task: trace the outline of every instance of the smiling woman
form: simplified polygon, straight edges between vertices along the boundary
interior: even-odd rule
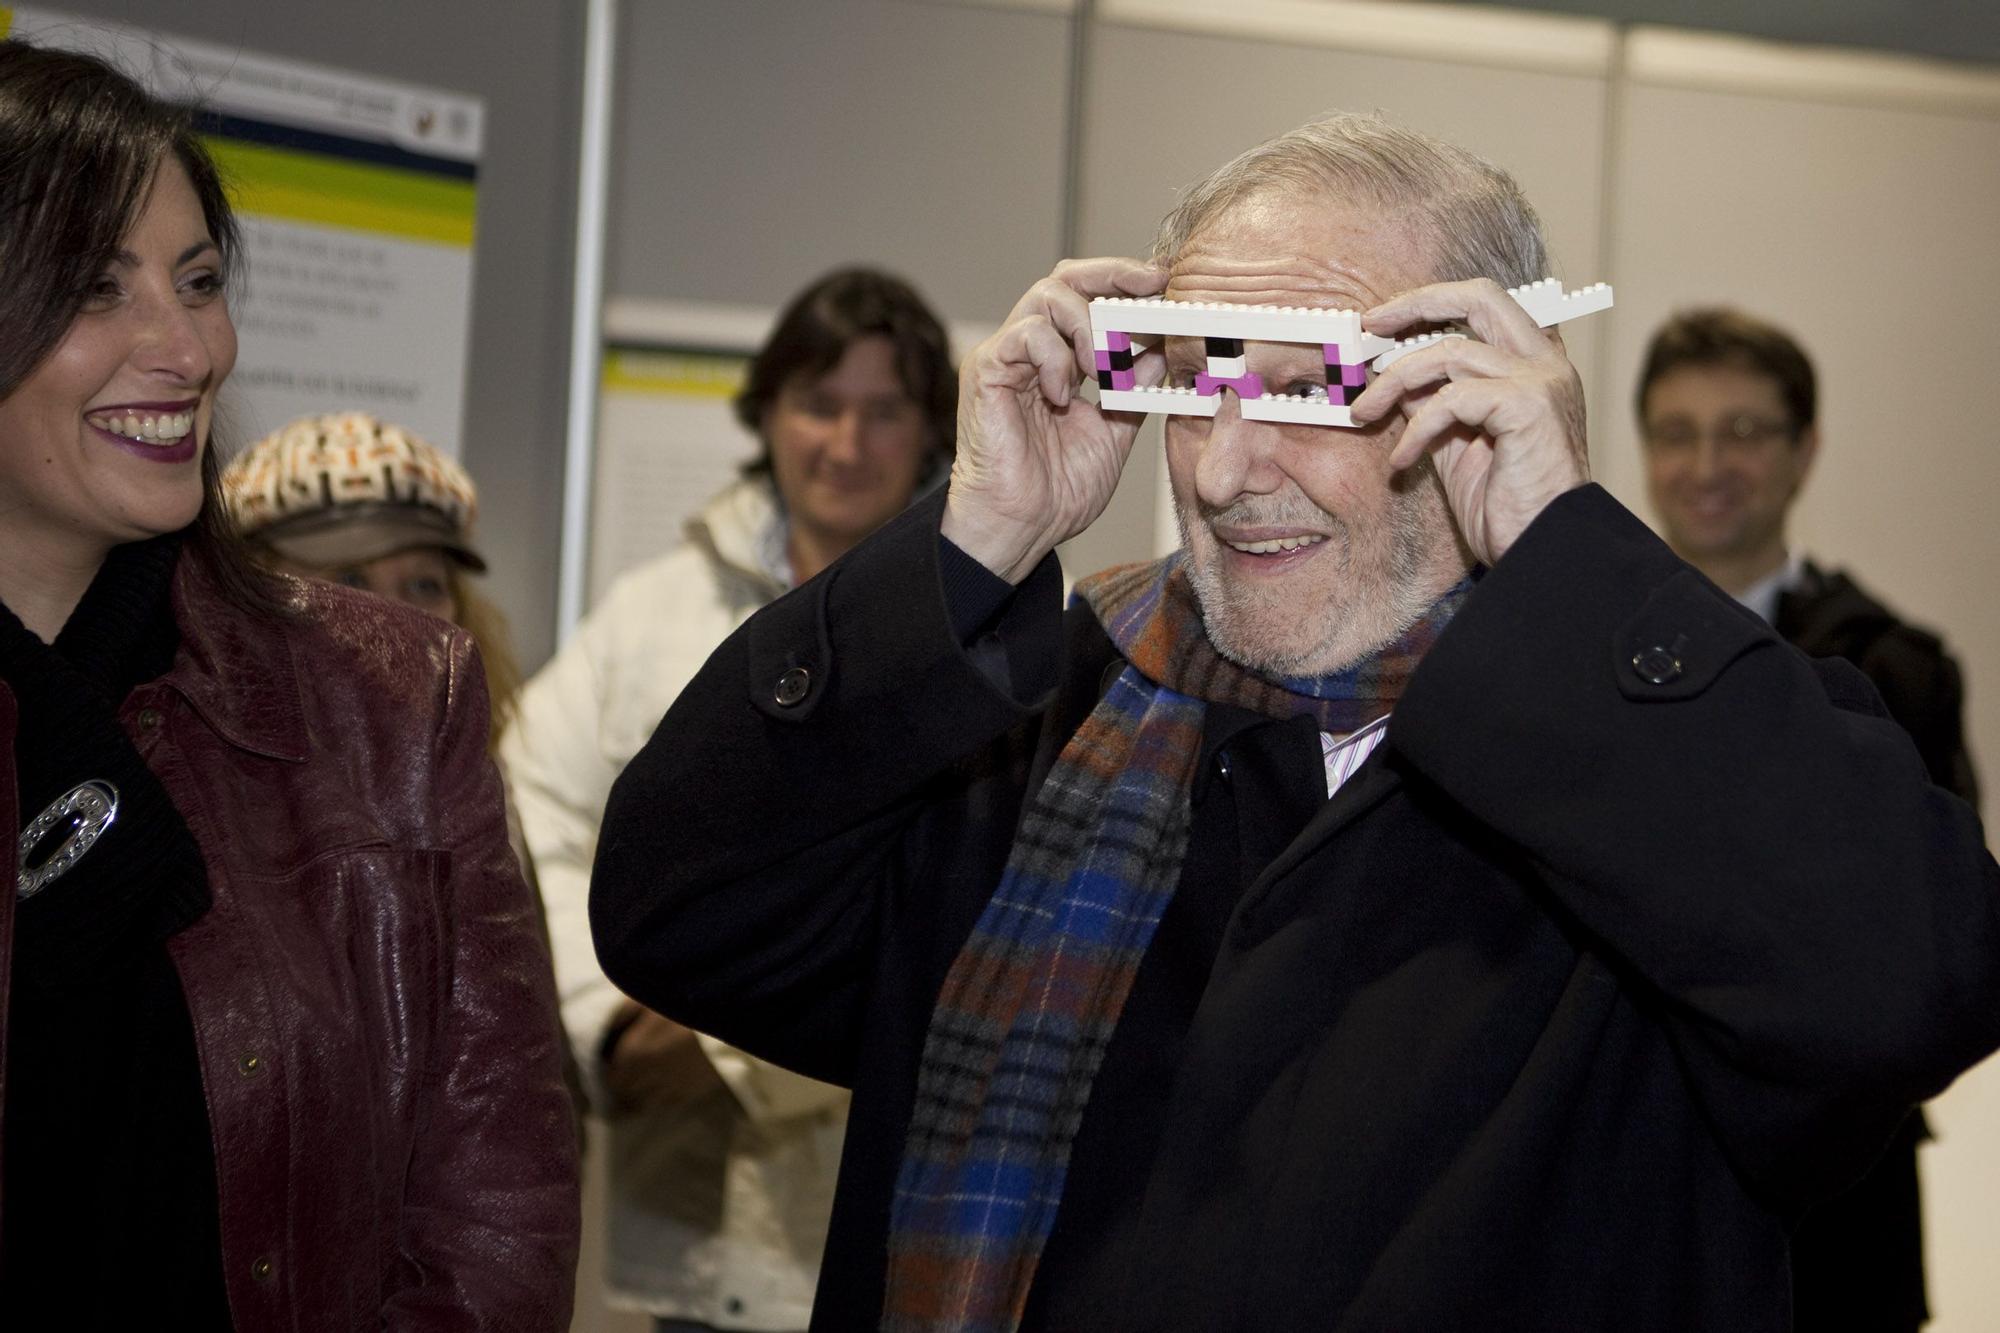
[[[187,116],[96,60],[0,40],[0,753],[0,850],[16,871],[15,893],[0,893],[0,1004],[5,1040],[0,1096],[0,1327],[98,1327],[130,1316],[91,1308],[108,1269],[177,1327],[344,1330],[375,1325],[565,1327],[575,1250],[574,1137],[559,1068],[548,958],[506,836],[478,655],[467,636],[432,618],[342,589],[256,572],[225,517],[212,434],[216,397],[237,355],[227,295],[239,241],[225,192]]]
[[[13,584],[41,567],[42,595],[22,590],[31,628],[50,638],[112,546],[182,529],[194,520],[202,503],[201,464],[218,388],[235,363],[236,340],[224,295],[222,252],[212,235],[187,168],[168,157],[146,179],[140,207],[129,230],[87,286],[81,306],[60,339],[0,402],[0,437],[18,442],[0,454],[0,493],[8,498],[7,554],[40,548],[44,558],[4,561]]]

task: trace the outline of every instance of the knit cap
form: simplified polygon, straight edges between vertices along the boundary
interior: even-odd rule
[[[483,571],[486,564],[471,544],[471,527],[476,514],[476,490],[461,465],[413,433],[360,411],[299,418],[253,444],[228,465],[222,477],[225,499],[240,530],[249,540],[266,545],[286,558],[310,566],[334,567],[362,563],[416,547],[439,547],[468,570]]]

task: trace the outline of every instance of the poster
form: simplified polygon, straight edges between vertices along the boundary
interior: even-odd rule
[[[0,33],[99,55],[164,97],[197,105],[204,137],[230,185],[244,233],[244,268],[230,298],[241,351],[223,398],[228,444],[241,445],[300,415],[350,409],[369,410],[414,431],[456,456],[460,451],[469,338],[478,166],[483,140],[484,102],[475,98],[34,8],[0,6]]]
[[[680,541],[685,520],[739,475],[742,464],[757,456],[759,441],[736,420],[731,404],[748,371],[749,351],[609,344],[605,348],[600,404],[586,605],[595,605],[620,573],[672,549]]]

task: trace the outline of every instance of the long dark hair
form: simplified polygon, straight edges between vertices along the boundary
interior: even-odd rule
[[[955,451],[957,383],[946,333],[938,317],[906,281],[880,270],[856,267],[830,272],[798,294],[780,315],[776,327],[752,362],[745,387],[733,402],[737,418],[764,443],[759,456],[744,467],[746,475],[768,474],[771,468],[770,448],[763,431],[764,417],[788,384],[798,378],[816,379],[834,368],[853,342],[871,335],[885,335],[893,344],[899,380],[925,416],[926,438],[936,460],[948,464]]]
[[[215,163],[195,132],[192,111],[151,96],[134,80],[93,56],[43,48],[12,38],[0,41],[0,276],[0,399],[5,399],[54,351],[79,313],[95,279],[112,259],[140,211],[158,166],[171,158],[186,171],[220,254],[225,283],[241,266],[240,232]],[[220,493],[218,452],[211,437],[202,462],[203,503],[186,548],[204,562],[225,595],[249,610],[278,611],[284,603],[278,585],[250,562],[235,535]]]

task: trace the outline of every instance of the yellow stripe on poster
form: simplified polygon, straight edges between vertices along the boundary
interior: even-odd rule
[[[607,391],[667,396],[718,399],[732,399],[742,387],[747,370],[748,357],[731,355],[671,352],[625,348],[607,348],[601,387]]]
[[[350,161],[214,136],[205,139],[223,172],[236,208],[249,214],[470,248],[474,240],[477,187],[473,182],[396,167]]]

